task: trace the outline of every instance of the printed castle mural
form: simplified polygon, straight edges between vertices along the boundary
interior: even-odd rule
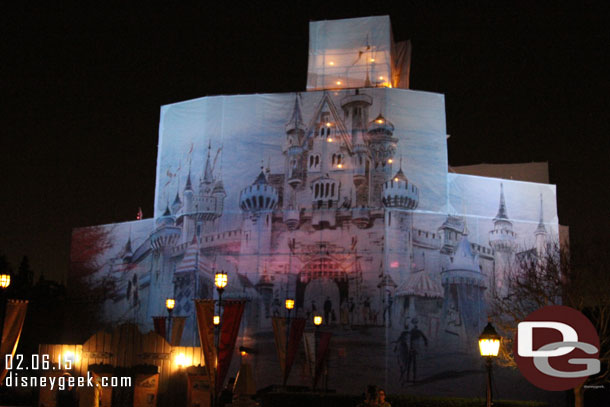
[[[258,350],[258,387],[280,382],[273,340],[271,317],[285,314],[284,299],[295,298],[295,315],[306,317],[310,328],[312,315],[322,315],[325,329],[333,330],[336,352],[331,354],[332,388],[356,391],[369,382],[381,382],[392,391],[399,391],[415,381],[464,364],[464,359],[477,355],[476,340],[487,321],[490,299],[506,291],[507,278],[523,256],[541,256],[547,246],[559,238],[554,186],[448,173],[443,95],[399,89],[367,79],[374,74],[375,46],[353,51],[365,66],[364,86],[287,94],[208,97],[162,107],[154,219],[97,227],[111,244],[95,256],[99,268],[91,279],[112,279],[115,291],[105,305],[105,317],[112,322],[135,322],[145,331],[152,329],[154,316],[165,315],[165,298],[176,298],[175,316],[187,317],[181,344],[199,346],[193,300],[215,297],[214,272],[223,269],[230,279],[223,298],[248,300],[238,342]],[[310,384],[303,370],[291,379],[296,384]],[[334,62],[332,54],[319,63]]]

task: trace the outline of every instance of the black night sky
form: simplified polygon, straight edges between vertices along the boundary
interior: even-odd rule
[[[205,95],[302,91],[305,87],[308,44],[308,20],[390,14],[396,40],[412,39],[413,48],[411,78],[412,89],[445,93],[450,165],[549,161],[551,182],[557,185],[560,222],[570,226],[572,245],[606,240],[610,226],[608,174],[610,116],[608,112],[610,44],[609,14],[602,2],[505,2],[479,2],[403,1],[394,3],[381,1],[315,2],[285,2],[274,6],[252,2],[243,4],[185,6],[124,5],[119,8],[97,1],[95,7],[32,6],[14,2],[13,9],[2,9],[1,40],[2,137],[1,146],[0,253],[6,255],[16,269],[22,255],[27,254],[34,269],[50,278],[63,279],[68,266],[71,228],[133,220],[140,205],[146,218],[152,215],[160,106]]]

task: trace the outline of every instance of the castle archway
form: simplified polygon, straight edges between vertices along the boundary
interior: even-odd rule
[[[298,276],[296,288],[296,307],[302,309],[307,313],[311,311],[313,300],[320,316],[324,314],[324,305],[325,301],[330,300],[337,318],[339,317],[339,310],[340,304],[348,299],[349,287],[348,275],[338,262],[329,257],[320,257],[309,262],[304,266]]]

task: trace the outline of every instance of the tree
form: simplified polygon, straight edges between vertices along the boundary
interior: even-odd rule
[[[67,341],[79,343],[97,330],[103,325],[102,318],[102,309],[104,302],[114,292],[114,281],[107,276],[100,275],[100,271],[103,267],[102,259],[105,252],[112,246],[111,229],[104,226],[93,226],[95,227],[79,228],[74,230],[72,236],[71,260],[67,286],[68,305],[65,332]]]
[[[531,312],[548,305],[565,305],[579,310],[589,318],[597,330],[600,340],[600,360],[602,368],[599,374],[588,378],[584,384],[574,389],[575,407],[584,406],[584,385],[610,384],[610,373],[608,367],[610,359],[610,276],[606,271],[602,260],[605,252],[588,249],[571,251],[568,247],[560,248],[559,243],[547,245],[545,253],[539,254],[532,250],[518,260],[515,272],[508,276],[508,292],[504,295],[495,295],[492,302],[492,314],[495,323],[503,335],[503,344],[498,362],[506,366],[516,367],[512,350],[517,324],[526,318]]]

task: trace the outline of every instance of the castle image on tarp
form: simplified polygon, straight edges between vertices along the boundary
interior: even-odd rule
[[[307,330],[312,327],[311,316],[322,315],[324,328],[333,332],[329,364],[329,387],[359,393],[367,383],[382,383],[394,393],[448,370],[459,373],[479,368],[476,340],[487,322],[491,297],[505,293],[508,276],[522,256],[541,256],[548,245],[559,239],[554,185],[458,174],[448,171],[444,95],[408,90],[410,44],[393,42],[388,16],[311,23],[307,92],[206,97],[161,107],[154,218],[91,228],[112,243],[95,255],[99,268],[91,279],[113,279],[115,289],[104,305],[105,319],[112,323],[135,322],[144,332],[153,329],[153,316],[166,315],[165,298],[177,299],[173,315],[187,317],[181,345],[199,346],[193,300],[216,297],[213,273],[224,269],[230,282],[222,298],[248,300],[237,344],[256,349],[257,387],[282,382],[273,341],[271,317],[284,315],[284,299],[295,298],[294,316],[307,317]],[[295,368],[288,383],[310,385],[306,369]],[[470,394],[460,381],[446,387],[446,394]],[[80,246],[75,232],[74,251]]]

